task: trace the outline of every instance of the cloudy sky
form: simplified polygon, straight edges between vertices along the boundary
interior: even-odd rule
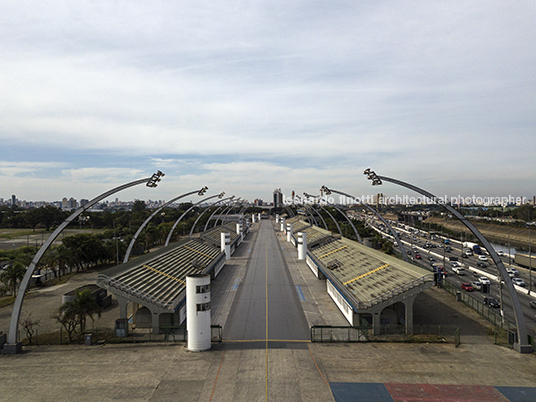
[[[317,193],[322,184],[356,195],[382,192],[392,195],[409,193],[390,184],[374,189],[361,173],[365,168],[421,186],[438,195],[535,196],[536,107],[536,2],[503,0],[389,1],[367,0],[345,1],[120,1],[1,1],[0,8],[0,197],[52,201],[64,197],[91,198],[117,185],[148,176],[159,168],[167,175],[155,190],[140,186],[117,195],[121,199],[169,199],[207,184],[211,194],[223,191],[252,200],[258,198],[269,200],[274,188],[290,191]]]

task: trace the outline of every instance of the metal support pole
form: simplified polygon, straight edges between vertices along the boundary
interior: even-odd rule
[[[22,305],[28,285],[37,265],[44,254],[49,247],[65,228],[70,223],[85,211],[103,199],[122,190],[144,183],[149,187],[156,187],[158,183],[165,174],[159,171],[150,177],[131,182],[112,189],[98,196],[82,206],[67,218],[48,238],[38,251],[27,269],[19,288],[12,312],[8,337],[8,343],[12,344],[16,344],[18,340],[17,332]]]
[[[518,341],[514,346],[517,351],[521,353],[532,353],[532,346],[528,343],[527,330],[524,316],[520,301],[517,293],[502,261],[486,238],[480,232],[467,218],[450,205],[444,202],[440,202],[440,205],[447,210],[457,218],[470,230],[486,249],[499,270],[499,273],[505,283],[506,289],[512,301],[518,336]],[[440,200],[439,198],[423,189],[396,179],[377,175],[369,169],[364,172],[371,181],[373,185],[381,185],[383,181],[390,182],[412,190],[421,194],[433,200]]]
[[[152,219],[155,216],[166,207],[172,203],[179,199],[196,193],[200,196],[204,195],[208,187],[205,186],[199,190],[197,190],[183,194],[170,200],[165,203],[160,207],[153,212],[140,226],[136,232],[129,245],[125,254],[123,262],[124,263],[128,262],[129,257],[139,235],[142,231]]]

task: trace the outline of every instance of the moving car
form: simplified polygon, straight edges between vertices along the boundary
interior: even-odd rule
[[[473,286],[474,290],[476,290],[480,291],[482,288],[482,284],[478,281],[474,281],[472,283],[471,281],[472,288]]]
[[[486,277],[480,277],[479,280],[482,285],[489,285],[491,284],[489,279]]]
[[[488,260],[486,256],[483,255],[479,255],[478,258],[480,261],[486,261]]]
[[[529,303],[530,307],[536,309],[536,300],[531,300]]]
[[[463,290],[468,291],[472,291],[474,290],[473,286],[469,283],[462,283],[461,288]]]
[[[524,281],[522,279],[514,277],[513,279],[512,277],[512,282],[513,284],[521,287],[525,287],[526,286]]]
[[[490,297],[485,297],[483,303],[488,306],[492,308],[498,308],[500,307],[500,303],[499,302],[496,298]]]
[[[504,252],[501,250],[497,250],[496,252],[498,256],[504,256]]]
[[[487,264],[483,262],[479,261],[478,263],[477,261],[477,266],[482,268],[486,268],[487,266]]]

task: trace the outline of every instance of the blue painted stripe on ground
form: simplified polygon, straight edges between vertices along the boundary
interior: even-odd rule
[[[393,402],[393,399],[384,384],[378,383],[343,383],[329,382],[335,402]]]
[[[298,293],[298,296],[301,301],[305,301],[305,298],[300,286],[301,285],[295,285],[297,293]]]
[[[527,402],[536,400],[536,388],[530,387],[515,387],[499,386],[494,387],[502,394],[511,401]]]
[[[241,279],[239,276],[235,281],[234,286],[233,284],[232,290],[237,290],[239,286]]]

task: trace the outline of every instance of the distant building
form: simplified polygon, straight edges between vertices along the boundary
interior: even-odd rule
[[[17,200],[15,195],[12,195],[11,198],[11,205],[14,206],[16,205],[16,202]]]
[[[283,196],[281,190],[282,189],[275,189],[273,193],[273,206],[276,208],[282,207],[283,205]]]
[[[81,199],[80,202],[80,206],[83,206],[89,203],[89,200],[85,199]]]

